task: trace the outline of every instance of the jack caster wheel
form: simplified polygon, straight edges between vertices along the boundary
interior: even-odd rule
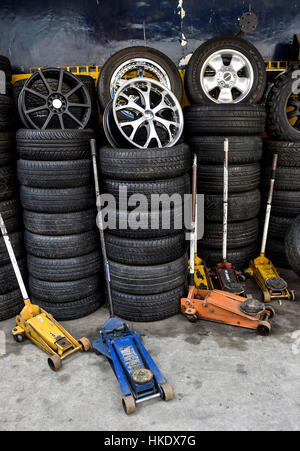
[[[15,335],[13,335],[14,340],[18,343],[21,343],[25,340],[24,339],[23,335],[19,334]]]
[[[161,386],[163,393],[163,398],[165,401],[169,401],[173,399],[174,397],[174,392],[173,387],[169,384],[168,383],[161,385]]]
[[[127,396],[124,396],[122,399],[123,408],[126,414],[129,415],[134,413],[136,409],[136,404],[133,396],[131,395]]]
[[[267,306],[265,310],[268,312],[269,312],[269,319],[272,319],[276,314],[276,310],[271,306]]]
[[[197,316],[195,315],[186,315],[186,316],[188,320],[189,321],[193,323],[196,323],[197,321]]]
[[[269,336],[271,332],[271,324],[267,321],[260,321],[257,328],[258,333],[262,336]]]
[[[51,356],[53,357],[48,358],[48,363],[50,367],[51,370],[56,372],[57,371],[62,368],[62,362],[60,358],[56,355]]]
[[[290,291],[291,299],[290,299],[292,302],[296,301],[296,292],[293,290]]]
[[[82,338],[78,341],[81,346],[83,351],[88,352],[91,348],[91,344],[89,340],[86,338],[84,337]]]

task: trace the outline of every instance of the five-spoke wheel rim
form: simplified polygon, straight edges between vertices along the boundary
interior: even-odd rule
[[[90,118],[91,112],[91,100],[88,91],[85,86],[79,79],[69,72],[63,69],[50,68],[37,71],[26,82],[20,95],[18,103],[20,116],[25,126],[29,126],[36,129],[61,128],[61,129],[72,128],[85,128]],[[30,106],[28,96],[35,99],[37,106]],[[57,82],[55,88],[52,86],[55,81]]]
[[[232,49],[222,49],[209,56],[204,63],[200,75],[200,81],[202,89],[210,100],[216,103],[238,103],[244,100],[248,95],[253,87],[254,79],[254,74],[252,66],[247,57],[240,52]]]
[[[300,99],[299,94],[292,94],[288,99],[287,101],[286,110],[287,119],[291,126],[292,127],[299,133],[300,133]]]

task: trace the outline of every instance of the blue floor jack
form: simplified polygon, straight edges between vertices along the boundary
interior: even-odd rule
[[[127,324],[118,318],[114,317],[113,306],[110,283],[110,275],[109,264],[106,251],[102,216],[96,153],[96,145],[95,140],[91,140],[91,147],[93,163],[98,214],[97,224],[100,231],[101,245],[105,270],[107,295],[110,313],[110,318],[104,325],[100,333],[102,337],[93,343],[93,348],[96,353],[104,355],[108,360],[118,380],[123,395],[122,402],[125,413],[129,415],[135,412],[136,405],[145,401],[156,398],[161,398],[166,401],[174,399],[174,392],[172,386],[168,383],[143,345],[141,341],[140,333],[130,330]]]

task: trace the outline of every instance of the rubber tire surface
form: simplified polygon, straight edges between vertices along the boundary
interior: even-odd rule
[[[94,275],[100,271],[101,267],[101,260],[99,251],[94,251],[92,253],[78,257],[66,259],[46,259],[29,255],[27,260],[29,273],[34,277],[41,280],[52,282],[65,282],[83,279]]]
[[[278,154],[278,167],[300,167],[300,142],[277,141],[265,140],[266,147],[266,151],[264,155],[264,160],[271,165],[273,157],[274,152]]]
[[[231,223],[228,224],[228,238],[227,243],[228,249],[234,249],[242,247],[250,246],[252,244],[257,242],[259,231],[259,218],[255,218],[250,220],[241,222]],[[201,239],[200,244],[202,248],[208,248],[218,249],[222,248],[223,224],[219,223],[206,223],[205,228],[204,237]]]
[[[15,125],[14,108],[14,103],[12,99],[8,96],[6,95],[0,95],[0,132],[5,132],[9,131],[14,130]]]
[[[261,137],[257,136],[232,136],[228,138],[229,140],[229,164],[242,164],[255,163],[261,161],[263,150],[263,141]],[[223,164],[224,160],[224,137],[220,136],[187,136],[186,139],[193,154],[196,154],[198,159],[198,163],[211,164]]]
[[[4,201],[0,202],[0,213],[1,213],[5,223],[8,233],[14,232],[15,231],[21,228],[22,224],[22,221],[20,213],[21,213],[21,207],[18,200],[16,199],[10,199],[12,200]]]
[[[276,79],[274,85],[269,93],[266,104],[267,112],[267,116],[266,129],[268,136],[281,140],[288,141],[300,141],[300,131],[298,131],[289,123],[286,112],[287,101],[292,93],[294,83],[297,83],[297,79],[293,78],[293,75],[296,67],[291,70],[286,72]]]
[[[10,132],[0,132],[0,166],[4,166],[8,165],[15,155],[16,154],[15,149],[15,137],[14,133]]]
[[[78,129],[68,130],[40,130],[20,129],[17,133],[17,149],[19,158],[25,160],[48,161],[62,161],[88,159],[90,158],[90,139],[95,139],[95,134],[92,130],[86,129],[82,130]]]
[[[39,280],[32,276],[29,276],[29,288],[32,296],[43,302],[58,304],[77,301],[90,296],[100,291],[100,278],[98,274],[86,278],[73,281],[63,282],[51,282]]]
[[[1,266],[0,267],[0,294],[4,294],[9,293],[14,290],[19,289],[18,283],[12,266],[10,262],[9,264]],[[24,279],[25,280],[26,280],[27,274],[26,266],[26,262],[24,258],[22,258],[18,260],[18,264],[22,275]]]
[[[272,214],[279,216],[283,216],[292,218],[296,218],[300,213],[300,191],[281,191],[275,189],[273,195],[272,210]]]
[[[236,249],[232,249],[228,250],[227,256],[227,260],[234,265],[236,269],[243,269],[249,266],[250,259],[257,257],[258,249],[257,243],[256,243],[249,246]],[[198,255],[202,255],[201,256],[209,267],[213,267],[222,261],[222,248],[218,249],[219,250],[213,249],[202,248],[201,241],[198,241]]]
[[[93,182],[92,173],[92,165],[90,160],[59,161],[41,161],[43,162],[18,159],[17,165],[18,175],[20,184],[27,186],[39,188],[72,188],[79,187],[91,184]]]
[[[41,213],[69,213],[93,208],[95,204],[95,196],[94,187],[91,185],[82,187],[63,189],[44,189],[21,186],[20,189],[20,196],[21,204],[24,209]]]
[[[38,235],[25,230],[24,238],[25,246],[28,253],[37,257],[52,259],[69,258],[79,257],[90,253],[96,250],[99,246],[99,233],[95,230],[80,234],[63,236],[50,236]]]
[[[181,233],[167,237],[152,239],[141,240],[133,239],[121,238],[107,233],[105,238],[108,258],[113,261],[127,265],[134,265],[141,266],[145,265],[145,262],[150,265],[163,264],[176,260],[185,254],[187,248],[184,231]]]
[[[284,240],[289,228],[293,222],[293,218],[285,217],[281,217],[273,215],[270,216],[269,233],[269,237],[275,239],[273,240],[278,240],[282,241]]]
[[[228,202],[228,222],[232,222],[245,221],[256,217],[259,215],[261,204],[261,195],[259,190],[256,190],[237,194],[230,194]],[[204,197],[204,213],[205,221],[223,223],[223,194],[206,194]]]
[[[229,179],[228,183],[229,193],[240,193],[250,191],[258,188],[260,184],[260,164],[257,163],[250,164],[230,166],[228,173]],[[202,164],[198,166],[197,181],[198,185],[197,187],[198,193],[223,193],[224,189],[224,167],[220,165],[217,166],[213,165],[206,165]]]
[[[252,104],[259,103],[264,93],[267,79],[264,60],[256,48],[247,40],[236,36],[225,35],[212,38],[204,43],[195,51],[190,60],[185,75],[185,88],[187,96],[192,104],[210,104],[214,102],[208,98],[205,92],[201,87],[200,76],[203,65],[209,56],[218,51],[224,49],[233,49],[243,54],[249,61],[253,69],[254,81],[253,85],[248,95],[243,99],[241,103],[248,103]]]
[[[112,179],[132,181],[147,180],[160,180],[178,177],[188,172],[191,167],[191,153],[187,144],[180,144],[171,148],[135,149],[114,149],[107,147],[100,148],[99,168],[102,175],[107,178]]]
[[[275,189],[282,191],[300,191],[300,167],[277,167],[275,181]],[[265,166],[263,172],[263,182],[266,189],[270,186],[270,179],[272,171],[271,166]]]
[[[23,211],[23,219],[25,228],[30,232],[43,235],[52,236],[59,236],[81,234],[95,229],[97,212],[95,209],[90,209],[71,213],[50,214],[33,212],[26,210]],[[1,210],[1,203],[0,205],[0,212]]]
[[[159,321],[177,314],[180,310],[180,301],[182,297],[186,295],[186,288],[184,284],[176,289],[163,293],[152,295],[132,295],[119,292],[115,290],[112,290],[112,296],[115,313],[120,317],[127,320],[137,322],[142,322]]]
[[[266,253],[266,257],[270,259],[275,266],[276,267],[280,268],[291,269],[290,265],[287,259],[285,249],[285,243],[282,241],[274,240],[269,238],[267,242]]]
[[[287,260],[290,266],[295,273],[300,277],[300,216],[298,216],[291,224],[286,235],[285,240],[285,252]]]
[[[101,110],[103,111],[111,99],[110,85],[112,77],[117,68],[125,62],[134,58],[139,58],[141,57],[156,62],[164,69],[168,76],[171,84],[170,90],[173,92],[180,102],[182,101],[183,93],[183,89],[181,77],[177,68],[171,59],[159,51],[155,49],[143,46],[135,46],[127,48],[121,50],[108,59],[101,69],[100,75],[98,81],[98,98]]]
[[[110,260],[111,283],[112,289],[126,294],[151,295],[162,293],[178,288],[186,283],[187,267],[187,258],[186,255],[172,262],[166,264],[151,266],[152,265],[142,266],[134,266],[124,265]]]
[[[24,304],[22,296],[19,289],[18,289],[9,293],[0,295],[0,321],[3,321],[14,317],[19,314],[24,306]]]
[[[2,166],[4,167],[0,167],[0,202],[9,200],[13,198],[17,197],[17,189],[16,182],[17,178],[16,171],[10,166]]]
[[[203,135],[206,136],[210,135],[217,136],[242,136],[261,135],[264,131],[266,115],[264,106],[260,105],[230,104],[215,105],[207,106],[196,105],[188,106],[184,109],[185,117],[185,136]]]
[[[6,56],[0,55],[0,70],[4,71],[6,75],[6,79],[9,83],[11,81],[12,77],[12,72],[11,65],[10,61]]]
[[[23,232],[18,231],[12,232],[11,232],[9,236],[16,258],[19,259],[24,255],[23,233]],[[0,266],[5,265],[11,262],[5,243],[1,232],[0,239]]]

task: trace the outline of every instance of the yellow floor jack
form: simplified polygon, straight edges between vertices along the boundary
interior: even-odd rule
[[[276,300],[280,302],[283,300],[295,301],[295,291],[289,290],[287,282],[281,278],[278,272],[273,264],[265,255],[269,226],[272,204],[273,195],[275,182],[275,178],[278,158],[278,154],[274,154],[269,195],[267,205],[262,243],[260,256],[250,262],[250,266],[245,273],[253,278],[261,289],[264,296],[264,302],[270,302]]]
[[[32,304],[28,296],[24,283],[7,231],[2,215],[0,214],[0,227],[11,261],[24,301],[25,306],[20,314],[16,318],[16,327],[12,330],[12,334],[16,342],[21,343],[26,336],[29,339],[41,349],[49,355],[48,364],[53,371],[58,371],[62,366],[62,362],[65,358],[78,351],[89,351],[91,347],[89,340],[86,338],[82,338],[78,341],[73,338],[52,316],[38,306]]]

